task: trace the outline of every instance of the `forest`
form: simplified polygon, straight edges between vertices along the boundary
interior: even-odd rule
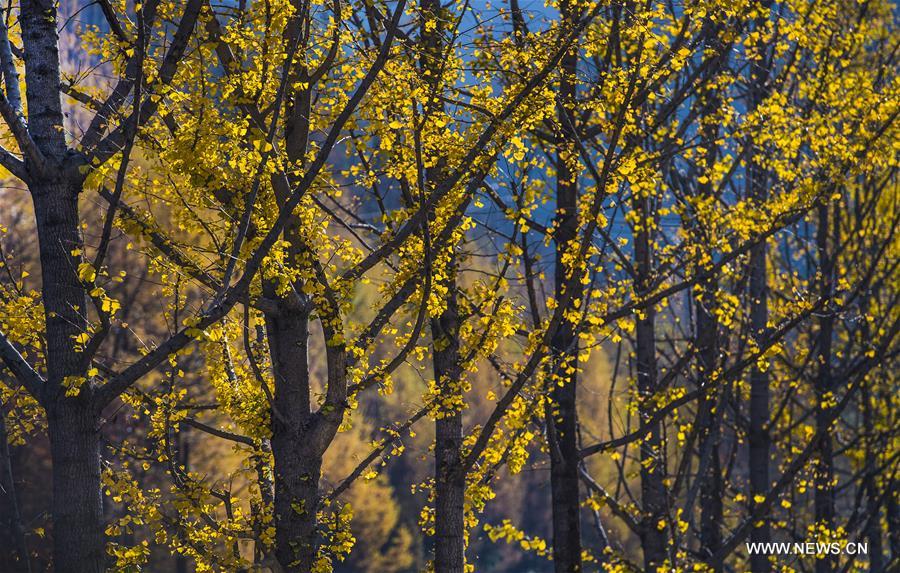
[[[880,0],[8,0],[0,15],[0,572],[471,573],[900,572],[900,4]]]

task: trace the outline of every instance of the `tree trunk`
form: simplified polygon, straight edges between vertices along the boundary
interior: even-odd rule
[[[756,496],[766,496],[770,484],[769,475],[770,438],[768,431],[769,407],[769,377],[766,370],[758,368],[754,362],[750,375],[749,438],[749,474],[751,503],[755,504]],[[750,255],[750,283],[749,287],[751,331],[759,342],[764,336],[768,318],[766,268],[766,246],[764,242],[752,247]],[[753,527],[750,534],[750,542],[766,543],[770,541],[770,531],[768,521],[763,518],[761,525]],[[751,568],[754,573],[760,573],[771,569],[768,556],[758,553],[750,556]]]
[[[699,489],[700,519],[700,529],[699,536],[701,555],[714,556],[722,544],[723,502],[725,494],[720,451],[722,416],[718,409],[724,406],[722,381],[712,374],[718,369],[720,349],[718,318],[715,311],[717,305],[716,294],[719,287],[718,279],[713,277],[700,283],[701,289],[694,302],[696,307],[695,342],[698,353],[698,379],[702,392],[698,408],[699,454],[697,483],[695,487]],[[707,174],[713,170],[718,154],[719,125],[712,117],[721,106],[721,94],[714,88],[705,92],[700,128],[705,148],[704,169]],[[714,199],[715,193],[712,182],[707,179],[704,183],[698,181],[697,191],[700,196]],[[724,66],[728,56],[725,50],[717,59],[717,65]],[[720,47],[708,41],[708,49],[720,51]],[[696,232],[703,233],[705,229],[696,228]],[[710,22],[706,22],[706,28],[714,25]]]
[[[100,435],[95,417],[86,412],[83,404],[68,401],[59,405],[48,412],[48,420],[52,459],[53,491],[52,511],[53,515],[54,569],[55,573],[100,573],[105,571],[105,543],[101,481]]]
[[[575,373],[568,376],[563,376],[562,385],[556,384],[551,392],[551,402],[547,410],[548,437],[550,444],[552,511],[554,570],[559,573],[581,572],[581,526],[578,465],[580,460],[577,439],[576,389]],[[564,368],[573,365],[570,360]]]
[[[900,500],[900,481],[891,477],[886,485],[885,506],[889,546],[891,558],[891,563],[895,563],[900,557]]]
[[[866,455],[866,468],[869,473],[865,479],[864,486],[866,490],[866,503],[867,509],[865,534],[869,545],[869,564],[871,573],[881,573],[885,570],[881,518],[881,503],[876,476],[877,456],[876,452],[872,445],[872,437],[866,437],[865,451]],[[864,392],[862,400],[862,408],[864,428],[872,428],[872,420],[871,403],[872,397],[869,392]]]
[[[74,346],[76,337],[87,330],[87,304],[83,287],[77,273],[81,258],[77,254],[83,247],[78,227],[77,185],[61,181],[31,185],[38,231],[42,274],[42,292],[46,323],[47,382],[42,389],[41,402],[47,412],[53,465],[53,495],[52,510],[55,572],[99,572],[104,570],[105,550],[100,473],[100,437],[97,418],[91,400],[91,381],[84,381],[77,396],[66,397],[63,382],[69,377],[83,377],[86,366]]]
[[[710,376],[717,368],[719,350],[718,335],[718,322],[714,310],[717,281],[709,280],[704,283],[702,294],[697,300],[696,343],[699,351],[700,379],[707,386],[699,405],[698,422],[700,435],[699,488],[699,500],[701,512],[700,525],[701,554],[711,556],[716,554],[722,542],[721,528],[723,519],[723,511],[724,487],[719,449],[721,433],[721,420],[718,414],[720,389],[714,386],[718,383]]]
[[[41,152],[51,161],[62,161],[66,155],[66,147],[60,91],[60,64],[58,48],[57,3],[52,0],[22,0],[20,14],[21,34],[24,52],[25,77],[28,120],[28,130]]]
[[[318,493],[322,459],[309,440],[308,432],[311,422],[308,359],[309,317],[307,312],[290,309],[285,303],[277,315],[266,316],[267,335],[275,383],[273,411],[271,415],[272,431],[271,445],[274,461],[274,524],[276,532],[275,556],[285,572],[305,573],[310,571],[316,555],[316,536]]]
[[[58,400],[66,400],[62,383],[67,376],[77,376],[83,374],[84,369],[80,355],[75,349],[75,338],[87,331],[87,300],[77,269],[82,260],[78,254],[84,246],[79,231],[78,197],[79,187],[60,181],[53,181],[42,184],[32,184],[31,189],[38,231],[42,277],[42,298],[45,310],[47,346],[47,384],[43,389],[42,401],[45,408]],[[86,400],[79,403],[85,407],[89,407]]]
[[[462,573],[465,569],[465,501],[466,475],[461,470],[463,429],[462,412],[458,404],[462,399],[459,329],[458,288],[456,276],[456,259],[451,249],[440,286],[446,289],[446,307],[441,314],[430,322],[433,351],[433,371],[441,402],[435,413],[435,530],[434,563],[435,573]],[[445,35],[452,18],[443,10],[439,0],[423,0],[421,4],[422,14],[420,65],[431,94],[422,105],[427,116],[444,113],[443,106],[437,97],[443,90],[442,74],[447,43]],[[445,178],[446,160],[439,157],[436,164],[424,170],[425,181],[421,183],[423,189],[431,189]]]
[[[457,407],[452,406],[447,409],[440,408],[437,413],[435,447],[435,573],[459,573],[465,570],[465,526],[464,522],[465,474],[460,471],[462,440],[462,411]],[[441,316],[432,320],[431,325],[434,349],[433,367],[442,402],[453,404],[460,398],[459,363],[459,342],[458,335],[459,323],[455,274],[451,268],[455,261],[451,258],[447,281],[447,306]]]
[[[817,232],[817,248],[820,265],[820,296],[829,301],[829,305],[819,320],[819,332],[818,355],[819,364],[818,375],[815,382],[815,392],[817,397],[816,418],[816,430],[825,436],[820,440],[817,463],[815,469],[815,497],[814,501],[816,521],[830,529],[834,528],[835,506],[834,490],[832,482],[834,478],[834,467],[832,445],[829,429],[830,425],[831,408],[822,406],[827,402],[831,387],[832,342],[834,327],[834,315],[831,308],[833,293],[833,280],[834,262],[829,253],[829,206],[825,204],[819,207],[819,218]],[[832,573],[836,564],[835,556],[828,555],[816,560],[815,573]]]
[[[655,309],[652,305],[640,311],[636,325],[636,361],[638,390],[640,394],[639,413],[641,426],[645,429],[650,426],[648,435],[641,442],[640,451],[641,471],[641,495],[644,517],[641,524],[641,540],[646,571],[654,571],[666,561],[666,489],[663,482],[666,471],[663,455],[660,424],[649,422],[655,410],[653,397],[657,389],[658,375],[655,341]],[[634,246],[637,278],[635,291],[638,297],[645,295],[649,288],[652,265],[652,240],[649,229],[650,213],[650,199],[646,197],[637,197],[634,202],[635,211],[639,214]]]
[[[761,369],[754,363],[750,376],[749,431],[749,450],[748,461],[750,500],[751,506],[756,503],[757,496],[766,496],[770,486],[769,470],[771,441],[768,428],[769,416],[769,377],[767,369]],[[767,331],[768,313],[767,245],[764,240],[751,247],[749,265],[749,316],[751,336],[760,344]],[[765,64],[767,48],[763,42],[753,47],[757,60],[750,68],[748,95],[748,107],[750,111],[755,110],[764,99],[768,70]],[[752,140],[749,144],[747,164],[747,196],[762,203],[767,197],[765,170],[756,162],[756,156],[762,152]],[[762,519],[760,525],[752,528],[750,534],[750,542],[764,543],[772,540],[768,519]],[[768,572],[771,568],[768,556],[758,552],[750,556],[751,570],[755,573]],[[766,15],[758,17],[755,22],[755,29],[762,29],[772,0],[764,0],[763,5]]]
[[[552,525],[554,570],[558,573],[572,573],[581,571],[581,518],[579,488],[579,468],[580,460],[577,431],[577,380],[578,340],[574,325],[566,319],[551,340],[552,363],[557,372],[550,379],[550,402],[547,407],[546,420],[551,466]],[[578,224],[577,202],[578,198],[577,169],[572,167],[577,160],[573,113],[575,97],[578,54],[573,50],[566,53],[561,62],[558,115],[561,132],[557,153],[556,211],[555,260],[554,282],[556,300],[562,299],[573,270],[565,261],[565,256],[577,234]],[[569,1],[564,0],[560,6],[564,26],[571,26],[578,15]],[[573,281],[574,290],[571,294],[571,308],[582,299],[583,288],[581,280]]]
[[[462,438],[462,414],[458,412],[436,421],[436,452],[435,535],[435,573],[456,573],[464,571],[465,563],[464,512],[465,490],[465,474],[458,471]]]
[[[276,543],[275,556],[285,573],[307,573],[311,571],[317,552],[316,542],[317,532],[317,507],[319,500],[319,485],[322,457],[315,452],[308,452],[302,445],[302,437],[298,436],[290,443],[280,440],[277,449],[273,440],[273,453],[275,457],[275,513]]]
[[[85,381],[78,396],[66,397],[63,382],[69,377],[83,377],[87,366],[75,348],[75,338],[87,331],[87,299],[78,272],[83,246],[79,225],[78,196],[81,190],[81,180],[67,178],[61,167],[67,155],[59,88],[60,82],[56,4],[45,0],[22,0],[20,19],[25,59],[28,131],[46,161],[43,170],[26,159],[38,235],[42,276],[42,300],[45,310],[47,379],[41,391],[40,400],[47,413],[53,463],[53,494],[52,511],[55,571],[87,573],[104,571],[105,550],[100,477],[100,437],[91,396],[90,381]]]

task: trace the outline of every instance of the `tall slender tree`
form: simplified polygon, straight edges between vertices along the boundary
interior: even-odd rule
[[[582,570],[581,521],[577,398],[579,341],[577,332],[578,310],[583,298],[583,284],[579,274],[586,272],[573,254],[577,248],[579,221],[579,157],[575,140],[578,136],[576,122],[579,48],[574,45],[561,60],[557,101],[557,116],[558,132],[555,156],[556,170],[556,210],[554,230],[554,295],[557,300],[568,299],[570,303],[563,321],[551,341],[553,374],[548,378],[550,389],[546,410],[547,439],[550,456],[550,474],[552,507],[553,561],[556,573],[574,573]],[[560,5],[561,25],[564,29],[574,27],[582,12],[577,3],[564,0]]]
[[[466,475],[461,468],[463,432],[463,391],[460,349],[460,311],[458,297],[456,244],[441,251],[434,251],[427,223],[423,227],[425,264],[440,277],[434,284],[435,291],[443,294],[439,314],[430,319],[433,376],[436,388],[434,471],[434,569],[436,573],[449,573],[465,570],[466,529],[465,520]],[[447,36],[454,33],[453,16],[438,0],[423,0],[420,9],[420,64],[425,86],[422,117],[418,122],[433,121],[445,113],[443,102],[449,43],[454,39]],[[418,185],[429,189],[440,184],[447,175],[447,162],[444,158],[429,159],[429,167],[423,167],[421,127],[416,125],[416,135]],[[437,219],[432,212],[430,221]]]
[[[770,379],[765,367],[755,364],[750,373],[750,386],[748,451],[749,497],[755,505],[764,499],[770,488],[770,470],[771,440],[769,432],[770,414]],[[757,345],[765,339],[769,321],[767,245],[764,239],[751,247],[748,265],[749,270],[748,307],[751,336]],[[766,97],[771,53],[768,44],[761,37],[751,48],[747,97],[749,110],[756,110]],[[765,149],[751,140],[748,144],[746,179],[746,194],[749,199],[762,203],[767,199],[767,174],[761,160]],[[767,519],[763,519],[753,527],[750,537],[751,542],[763,543],[771,541],[770,527]],[[755,19],[753,29],[761,34],[766,27],[772,2],[763,2],[760,8],[760,15]],[[767,555],[758,552],[750,557],[752,570],[760,573],[771,570]]]
[[[150,2],[137,11],[138,23],[128,62],[115,91],[106,99],[78,147],[71,147],[66,135],[60,91],[59,5],[41,0],[25,0],[19,8],[25,88],[24,100],[19,93],[19,78],[7,26],[0,29],[0,60],[3,66],[5,93],[0,102],[0,111],[22,154],[21,158],[4,149],[0,160],[7,170],[26,183],[31,195],[40,252],[46,372],[39,375],[5,336],[0,335],[0,353],[8,367],[46,411],[53,463],[53,500],[52,507],[55,566],[57,571],[98,572],[104,570],[105,547],[100,476],[101,472],[100,432],[101,414],[112,396],[122,391],[118,383],[102,385],[91,360],[108,332],[108,326],[93,332],[89,326],[89,307],[96,304],[103,323],[108,325],[109,313],[98,302],[94,284],[97,268],[103,260],[103,249],[93,263],[85,259],[79,203],[89,168],[104,164],[124,146],[126,154],[133,142],[137,126],[152,117],[155,105],[146,102],[141,90],[156,89],[170,82],[184,53],[200,12],[200,1],[186,2],[179,11],[181,18],[159,67],[159,74],[152,83],[146,82],[142,71],[150,46],[150,31],[155,26],[158,2]],[[118,126],[110,114],[118,110],[130,94],[135,104]]]

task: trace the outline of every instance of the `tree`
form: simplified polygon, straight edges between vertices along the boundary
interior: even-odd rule
[[[577,381],[579,346],[575,320],[566,317],[551,341],[554,373],[548,379],[551,390],[546,413],[547,438],[551,464],[551,489],[553,512],[553,547],[554,567],[557,572],[581,571],[581,517],[579,487],[580,456],[578,452]],[[558,101],[559,141],[556,152],[556,217],[553,236],[555,244],[554,297],[560,301],[567,296],[571,302],[567,312],[577,315],[577,306],[583,298],[582,270],[571,256],[576,246],[575,242],[579,222],[578,214],[579,188],[577,178],[577,126],[575,116],[578,64],[578,51],[574,46],[563,58],[560,71]],[[575,26],[581,11],[569,1],[560,5],[562,28]]]
[[[200,2],[186,3],[167,49],[159,61],[152,61],[158,72],[151,83],[144,78],[142,71],[149,54],[158,3],[149,4],[140,12],[135,39],[128,58],[129,70],[122,74],[117,90],[108,97],[76,150],[69,147],[63,126],[56,4],[28,0],[20,6],[19,15],[26,91],[22,100],[16,61],[12,57],[9,29],[4,27],[0,41],[5,91],[0,107],[7,127],[22,157],[4,149],[1,157],[3,166],[27,185],[32,198],[42,274],[41,301],[44,309],[42,375],[29,364],[5,334],[0,337],[3,360],[20,385],[26,388],[46,412],[53,457],[53,499],[54,547],[57,571],[102,571],[104,551],[100,481],[100,436],[98,430],[102,411],[124,387],[148,369],[144,365],[122,373],[119,380],[102,385],[92,358],[108,332],[114,305],[94,282],[106,255],[102,243],[93,262],[84,258],[84,243],[81,233],[78,202],[88,169],[108,162],[121,146],[130,151],[138,125],[146,121],[156,108],[152,102],[144,106],[144,83],[154,92],[171,82],[200,12]],[[130,93],[135,103],[126,120],[115,126],[108,125],[108,111],[119,108]],[[89,302],[93,305],[100,320],[97,330],[89,328]]]
[[[66,64],[67,9],[24,0],[0,26],[3,131],[0,164],[10,173],[0,199],[0,342],[3,431],[0,534],[11,548],[0,561],[25,570],[45,567],[42,524],[35,514],[36,473],[17,453],[40,457],[45,434],[53,464],[52,537],[54,570],[400,571],[430,567],[440,572],[533,568],[549,557],[556,571],[767,570],[788,565],[748,542],[869,540],[871,569],[889,571],[897,556],[896,371],[898,341],[896,28],[890,2],[780,1],[606,3],[565,1],[538,12],[513,0],[506,5],[276,0],[219,5],[196,1],[95,5],[102,22],[81,26],[75,65]],[[820,571],[852,570],[856,555],[831,555],[802,565]]]

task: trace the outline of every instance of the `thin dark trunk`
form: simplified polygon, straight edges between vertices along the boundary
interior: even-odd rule
[[[900,558],[900,481],[892,478],[888,481],[885,499],[887,522],[887,526],[891,559],[891,563],[896,564]]]
[[[720,348],[718,318],[716,314],[716,296],[719,285],[717,277],[713,277],[701,283],[701,290],[694,300],[696,309],[695,341],[698,352],[698,379],[703,388],[698,412],[699,442],[698,483],[700,511],[700,527],[699,538],[702,555],[711,556],[717,553],[722,543],[723,501],[725,495],[720,448],[722,416],[718,410],[725,402],[719,399],[723,392],[721,380],[714,374],[718,367]],[[708,174],[714,169],[718,153],[719,124],[711,118],[718,110],[721,104],[721,95],[714,88],[705,95],[701,130],[706,151],[703,170]],[[698,193],[705,198],[715,197],[714,185],[708,179],[703,182],[698,181]],[[723,65],[728,56],[726,51],[718,62]],[[707,28],[714,25],[710,22],[706,22]],[[708,32],[711,38],[716,36],[713,32]],[[702,234],[706,229],[695,229]],[[719,48],[710,42],[710,48]]]
[[[882,449],[881,440],[876,436],[868,433],[868,429],[873,428],[873,404],[877,404],[880,397],[877,391],[879,379],[874,377],[864,386],[860,402],[863,426],[867,431],[863,438],[866,475],[863,485],[866,497],[865,533],[869,548],[869,567],[871,573],[883,573],[887,571],[885,562],[882,517],[883,499],[880,494],[882,486],[889,492],[890,481],[882,482],[881,488],[877,480],[879,455]],[[870,299],[871,293],[867,293],[860,297],[859,312],[863,317],[871,313]],[[863,321],[860,330],[863,341],[870,340],[871,334],[868,321]],[[862,213],[857,210],[854,214],[858,224],[862,219]],[[857,205],[861,202],[857,196]]]
[[[877,464],[877,454],[872,445],[872,437],[866,437],[866,468],[868,473],[864,485],[866,491],[867,523],[865,533],[869,546],[869,561],[871,573],[881,573],[885,571],[881,519],[881,504],[875,471]],[[872,428],[871,396],[866,392],[862,400],[863,419],[865,428]]]
[[[771,439],[768,426],[770,411],[769,375],[766,368],[759,368],[755,362],[750,373],[749,434],[748,438],[749,446],[748,467],[751,504],[756,504],[760,496],[765,497],[770,487],[770,459]],[[765,336],[769,315],[768,308],[767,247],[765,240],[751,247],[749,265],[749,314],[751,336],[760,344]],[[757,57],[750,67],[750,73],[748,94],[750,110],[755,110],[765,98],[765,86],[768,76],[768,69],[765,64],[767,48],[763,43],[753,47]],[[752,199],[763,203],[767,197],[767,183],[765,171],[756,158],[763,152],[751,141],[749,145],[747,165],[747,195]],[[771,540],[770,526],[767,519],[763,519],[750,530],[750,541],[763,543]],[[755,573],[768,572],[771,568],[768,556],[758,552],[750,556],[751,570]],[[755,23],[756,30],[765,25],[764,17],[758,17]],[[771,1],[765,0],[764,7],[771,5]]]
[[[86,414],[84,408],[77,404],[67,403],[60,405],[48,412],[48,420],[52,459],[53,492],[52,511],[53,515],[54,571],[58,573],[100,573],[105,571],[105,540],[102,520],[103,508],[100,484],[101,477],[100,436],[94,416]]]
[[[179,432],[176,434],[177,446],[177,454],[178,462],[186,473],[191,471],[190,448],[190,442],[186,432]],[[176,573],[188,573],[190,559],[185,555],[178,553],[175,558],[176,564]]]
[[[274,381],[274,395],[271,414],[272,435],[270,444],[274,462],[272,491],[276,533],[275,556],[285,573],[305,573],[311,570],[317,554],[317,516],[323,451],[313,440],[315,421],[311,408],[308,347],[310,317],[307,308],[297,309],[296,302],[278,295],[274,285],[267,283],[264,287],[267,296],[280,301],[278,315],[266,315],[266,328]],[[308,145],[310,88],[296,90],[287,105],[285,127],[286,149],[289,160],[303,164]],[[303,2],[291,1],[296,13],[285,34],[284,45],[294,45],[298,34],[302,36],[297,47],[300,52],[307,48],[303,28],[309,23],[309,5]],[[289,259],[297,263],[311,255],[297,237],[302,236],[299,219],[292,218],[286,226],[284,237],[290,244]],[[298,64],[292,70],[295,82],[309,82],[306,66]],[[272,180],[279,207],[287,201],[289,191]],[[262,489],[271,486],[261,479],[260,486],[264,501],[268,494]]]
[[[8,440],[5,411],[0,407],[0,547],[8,548],[0,551],[0,570],[12,573],[22,573],[31,571],[25,536],[25,531],[22,523],[17,494],[13,468],[13,460]]]
[[[578,338],[573,324],[565,320],[551,340],[555,374],[551,379],[550,401],[546,411],[551,467],[553,558],[554,568],[557,573],[570,573],[582,571],[581,518],[579,488],[579,468],[580,460],[577,435],[577,380]],[[562,58],[559,87],[558,119],[561,131],[557,154],[555,265],[554,279],[556,300],[561,300],[565,295],[566,284],[571,282],[575,292],[571,292],[572,307],[581,300],[583,288],[580,280],[569,281],[576,266],[566,263],[566,254],[573,246],[578,227],[578,194],[577,171],[573,164],[577,162],[574,108],[578,52],[572,49]],[[565,0],[560,5],[563,26],[570,26],[577,17],[575,7]]]
[[[462,414],[458,412],[436,421],[436,481],[435,508],[435,573],[457,573],[465,570],[464,508],[465,494],[465,475],[457,470],[460,462],[460,450],[462,442]]]
[[[884,560],[884,553],[881,526],[881,510],[878,498],[878,490],[874,478],[870,478],[866,485],[867,493],[867,505],[868,513],[867,518],[866,537],[868,542],[870,573],[882,573],[886,570]]]
[[[663,456],[660,423],[649,421],[655,411],[653,396],[657,390],[658,374],[655,340],[655,308],[651,305],[639,314],[636,324],[636,353],[637,382],[640,395],[639,413],[641,426],[645,429],[650,426],[649,433],[640,445],[641,479],[641,495],[644,518],[641,525],[641,540],[646,571],[653,572],[666,561],[666,491],[664,482],[666,470]],[[650,202],[649,197],[637,197],[634,202],[635,209],[639,216],[635,233],[635,267],[637,274],[636,292],[640,297],[648,292],[652,270],[652,239],[649,232]]]
[[[815,469],[815,493],[814,500],[816,521],[830,529],[834,527],[835,503],[833,483],[834,475],[834,467],[831,436],[829,432],[831,409],[825,406],[828,402],[831,389],[831,375],[832,343],[834,327],[834,314],[827,308],[819,320],[818,362],[819,361],[818,375],[815,382],[815,391],[818,403],[816,410],[816,430],[825,436],[819,442],[818,458]],[[831,302],[833,291],[832,285],[833,261],[829,253],[829,208],[827,204],[819,206],[819,218],[817,232],[817,248],[820,264],[820,296]],[[828,555],[816,560],[815,573],[831,573],[834,569],[836,562],[833,556]]]
[[[709,280],[703,286],[703,294],[697,299],[697,345],[699,353],[700,378],[708,386],[699,405],[700,457],[699,468],[701,472],[696,479],[700,480],[699,499],[701,513],[700,524],[700,538],[701,550],[704,555],[715,555],[722,544],[721,528],[723,517],[724,488],[720,455],[721,421],[718,415],[720,389],[714,387],[718,381],[711,375],[717,368],[719,350],[718,333],[718,321],[714,312],[716,280]]]
[[[578,475],[579,453],[577,441],[576,386],[575,377],[573,373],[568,375],[559,374],[561,384],[554,387],[551,392],[551,404],[547,407],[548,439],[550,446],[554,570],[560,573],[581,572],[581,529],[579,483]],[[571,361],[567,361],[563,369],[573,366]]]
[[[768,430],[769,408],[769,378],[767,370],[758,368],[754,363],[750,378],[750,402],[749,460],[750,496],[753,504],[758,496],[766,496],[770,485],[769,475],[770,437]],[[750,256],[750,285],[749,285],[751,329],[758,342],[764,335],[768,318],[766,270],[766,245],[762,243],[752,248]],[[762,520],[751,531],[750,538],[751,542],[767,542],[771,539],[768,521]],[[751,568],[754,573],[759,573],[770,570],[770,564],[767,556],[758,553],[751,556]]]

